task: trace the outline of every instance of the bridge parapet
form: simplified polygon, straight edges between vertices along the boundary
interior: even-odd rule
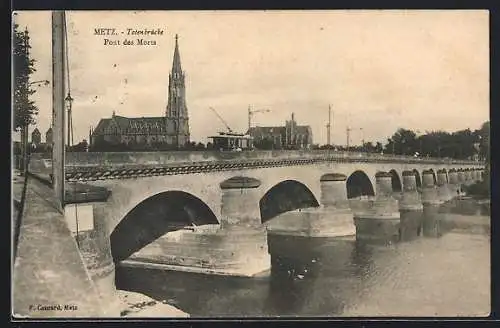
[[[356,153],[325,151],[258,151],[226,153],[222,152],[180,152],[132,153],[68,153],[66,169],[66,179],[70,181],[80,181],[118,179],[146,176],[156,176],[215,172],[222,171],[290,166],[305,165],[334,162],[341,163],[355,162],[364,163],[394,163],[417,164],[444,164],[451,165],[464,164],[474,166],[483,165],[478,162],[450,160],[431,158],[426,159],[404,156],[397,156],[363,153]]]
[[[259,160],[282,159],[306,159],[323,158],[346,159],[365,159],[386,161],[414,161],[430,163],[461,164],[477,164],[480,162],[470,161],[433,158],[421,158],[409,156],[373,153],[351,152],[342,152],[327,150],[305,150],[301,151],[297,150],[293,151],[287,150],[277,150],[273,151],[252,151],[232,152],[210,151],[177,151],[155,152],[107,152],[103,153],[95,152],[68,152],[66,155],[66,166],[102,166],[131,165],[135,164],[142,165],[160,164],[169,165],[198,162],[252,161]],[[32,154],[35,158],[40,157],[39,159],[45,158],[44,154]]]

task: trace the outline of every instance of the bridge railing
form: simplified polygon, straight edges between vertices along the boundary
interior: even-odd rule
[[[345,161],[370,162],[395,162],[441,164],[449,164],[482,165],[482,162],[466,160],[461,160],[441,158],[425,158],[410,156],[388,154],[355,152],[348,152],[328,150],[306,150],[290,151],[277,150],[273,151],[254,151],[232,152],[208,151],[187,151],[153,152],[108,152],[104,153],[92,152],[71,152],[66,154],[66,166],[73,167],[128,166],[144,165],[145,166],[160,165],[165,166],[198,163],[233,162],[269,161],[280,160],[306,159],[335,160]],[[35,153],[32,159],[37,159],[46,166],[49,161],[46,155]]]

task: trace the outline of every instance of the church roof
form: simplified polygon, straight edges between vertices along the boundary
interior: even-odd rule
[[[101,119],[97,126],[92,133],[95,135],[101,135],[106,134],[106,130],[113,124],[117,126],[121,133],[132,134],[142,134],[146,133],[155,134],[171,134],[175,131],[167,131],[166,117],[150,117],[130,118],[116,115],[110,118]]]
[[[33,134],[41,134],[39,130],[37,129],[39,128],[35,128],[32,133]]]

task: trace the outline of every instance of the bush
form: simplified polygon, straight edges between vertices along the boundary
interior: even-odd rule
[[[467,195],[477,199],[483,199],[490,198],[491,194],[490,183],[489,179],[485,177],[484,181],[477,182],[471,185],[467,186],[463,186],[463,188]]]

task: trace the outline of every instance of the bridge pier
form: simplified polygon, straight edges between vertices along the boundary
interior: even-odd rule
[[[404,171],[402,175],[403,177],[403,192],[401,200],[399,202],[399,208],[401,220],[400,225],[400,240],[407,240],[412,239],[419,235],[420,235],[422,229],[423,207],[420,194],[417,189],[415,172],[411,171]]]
[[[437,187],[438,197],[441,201],[446,202],[450,201],[453,197],[450,193],[450,189],[448,185],[446,170],[442,169],[437,171],[437,177],[436,181],[437,183]]]
[[[438,199],[442,202],[439,209],[439,213],[444,214],[452,212],[455,207],[457,206],[457,202],[455,198],[456,195],[453,194],[447,180],[446,169],[442,169],[437,171],[437,195]],[[447,177],[451,182],[450,176]]]
[[[485,170],[480,170],[479,174],[480,178],[480,181],[484,181],[485,177]]]
[[[387,243],[392,243],[399,240],[400,216],[398,202],[393,196],[392,185],[392,174],[384,172],[379,172],[375,175],[376,179],[376,197],[373,203],[367,211],[359,212],[355,214],[354,218],[356,229],[356,239],[361,240],[372,240],[381,241]]]
[[[334,174],[325,174],[320,178],[321,198],[321,205],[320,210],[322,214],[320,218],[322,224],[317,228],[316,235],[337,237],[340,236],[354,236],[356,233],[356,228],[354,224],[354,220],[353,213],[350,208],[349,202],[347,196],[347,190],[346,186],[347,176],[343,174],[332,173]]]
[[[477,181],[477,177],[476,170],[477,169],[473,168],[471,169],[470,170],[470,175],[471,183],[476,183]]]
[[[451,195],[455,198],[459,196],[460,194],[460,187],[458,173],[455,169],[450,169],[448,173],[448,183]]]
[[[458,177],[458,181],[460,189],[460,195],[462,192],[462,186],[466,184],[467,178],[467,177],[464,170],[463,169],[459,169],[457,172]]]
[[[260,199],[260,193],[258,192],[261,182],[256,179],[244,177],[233,177],[221,183],[220,187],[222,191],[221,208],[221,228],[219,232],[220,236],[224,236],[226,240],[223,247],[232,250],[231,255],[231,266],[228,270],[236,275],[249,276],[253,276],[258,275],[270,270],[271,262],[267,240],[267,232],[265,228],[261,223],[261,219],[259,203]]]
[[[474,182],[473,180],[472,173],[470,169],[466,169],[464,170],[465,180],[465,185],[469,185],[473,183]]]
[[[140,251],[121,263],[125,266],[131,266],[227,276],[250,277],[267,275],[270,271],[271,263],[270,255],[268,251],[267,232],[260,219],[259,196],[258,189],[261,183],[259,180],[246,177],[234,177],[221,183],[220,187],[222,192],[220,226],[203,226],[197,227],[192,231],[183,231],[174,237],[166,236],[154,242],[159,244],[161,251],[152,251],[148,253]]]
[[[468,185],[474,184],[476,181],[476,179],[474,177],[474,172],[473,170],[475,169],[467,169],[466,173]]]
[[[473,173],[474,181],[476,182],[480,182],[481,180],[481,173],[479,169],[474,169]]]
[[[440,212],[443,201],[439,197],[438,190],[434,182],[433,172],[429,170],[425,170],[422,174],[422,193],[423,215],[423,235],[427,237],[439,237],[441,234],[441,214]]]

